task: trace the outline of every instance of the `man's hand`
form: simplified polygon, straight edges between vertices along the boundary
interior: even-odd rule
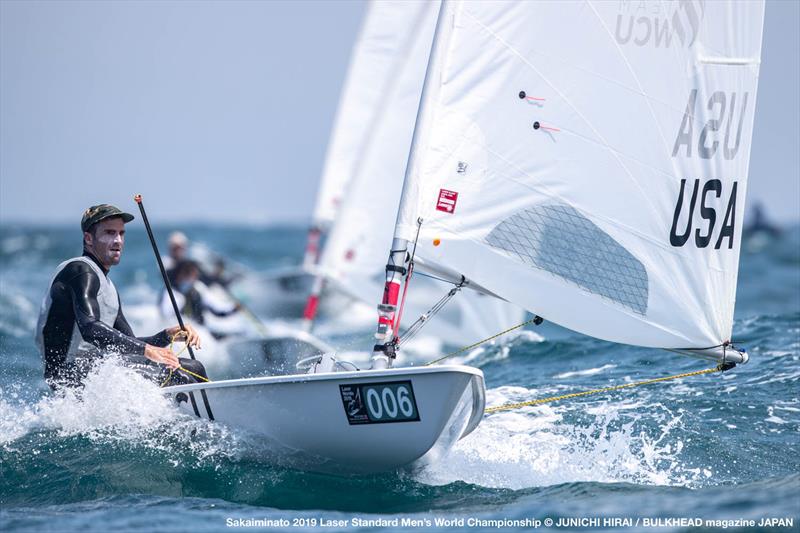
[[[187,345],[200,349],[201,345],[200,337],[196,330],[190,325],[186,324],[184,329],[181,329],[179,325],[166,329],[167,335],[172,339],[178,341],[183,341],[187,343]]]
[[[157,347],[146,343],[145,348],[144,356],[148,359],[156,363],[165,365],[170,369],[174,370],[180,367],[179,361],[176,355],[168,348]]]

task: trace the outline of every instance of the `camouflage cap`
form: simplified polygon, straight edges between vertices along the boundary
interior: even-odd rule
[[[84,232],[88,231],[95,224],[105,219],[113,217],[121,217],[125,223],[132,221],[135,217],[128,213],[123,212],[118,208],[112,205],[106,204],[101,204],[90,207],[84,212],[81,221],[81,228]]]

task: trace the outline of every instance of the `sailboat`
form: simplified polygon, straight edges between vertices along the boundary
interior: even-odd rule
[[[391,103],[387,101],[387,94],[395,91],[396,70],[402,67],[409,56],[416,57],[417,36],[424,42],[426,31],[429,50],[434,24],[428,21],[431,10],[423,3],[377,2],[369,4],[358,36],[355,43],[338,105],[314,207],[302,264],[273,269],[257,277],[242,280],[234,289],[238,292],[249,295],[252,308],[260,315],[274,317],[301,317],[316,274],[323,242],[335,221],[345,200],[348,185],[355,175],[365,149],[381,122],[380,117]],[[339,313],[353,302],[353,296],[332,286],[327,289],[319,311],[326,315]],[[425,63],[422,63],[420,78],[424,75]],[[413,123],[413,112],[408,122]]]
[[[423,269],[460,286],[505,299],[568,328],[608,341],[681,352],[730,366],[747,362],[748,354],[731,343],[743,205],[746,191],[765,2],[708,2],[689,0],[670,4],[654,2],[646,14],[635,12],[629,3],[544,1],[527,3],[446,1],[441,4],[387,266],[371,370],[357,371],[330,357],[324,357],[311,373],[172,387],[170,394],[207,392],[207,412],[191,398],[180,405],[199,414],[257,434],[279,455],[307,469],[353,473],[373,472],[434,461],[479,424],[484,410],[484,379],[480,369],[456,365],[397,368],[397,321],[410,270]]]

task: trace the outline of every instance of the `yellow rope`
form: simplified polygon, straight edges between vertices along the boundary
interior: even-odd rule
[[[485,414],[488,414],[525,407],[539,405],[552,402],[595,394],[640,386],[687,377],[724,371],[721,365],[717,367],[653,379],[632,383],[607,387],[603,388],[551,397],[523,402],[502,405],[485,409]]]
[[[177,371],[178,370],[183,371],[183,372],[192,376],[204,382],[209,382],[211,381],[207,378],[201,375],[192,372],[182,367],[178,367]]]
[[[487,338],[448,354],[435,360],[428,362],[423,366],[429,366],[456,355],[463,352],[470,350],[484,343],[492,340],[496,338],[535,321],[538,318],[535,316],[529,320],[505,330]]]
[[[171,337],[170,338],[170,343],[169,348],[172,352],[175,340],[178,335],[177,333]],[[176,356],[177,357],[187,350],[188,344],[184,344],[184,346],[180,351],[175,354]]]
[[[161,385],[162,388],[169,382],[172,377],[175,370],[179,370],[200,380],[204,382],[211,382],[208,378],[192,372],[180,366],[176,369],[171,369],[167,377]],[[179,334],[184,331],[179,331],[174,335],[170,337],[169,349],[173,350],[174,343]],[[177,357],[185,351],[187,350],[188,344],[185,344],[181,350],[175,354]]]

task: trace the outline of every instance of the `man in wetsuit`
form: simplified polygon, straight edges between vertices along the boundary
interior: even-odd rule
[[[118,294],[108,275],[110,268],[120,262],[125,236],[125,224],[135,218],[111,205],[102,204],[89,208],[84,212],[81,222],[84,250],[83,255],[63,262],[57,269],[42,305],[37,326],[36,341],[44,360],[46,381],[52,388],[80,385],[95,363],[107,353],[119,353],[125,360],[161,382],[169,379],[169,384],[194,382],[198,380],[185,372],[169,372],[181,367],[201,376],[206,376],[203,366],[197,361],[177,357],[168,347],[172,337],[182,338],[191,346],[200,347],[200,340],[195,330],[188,325],[184,331],[178,326],[168,328],[151,337],[136,338],[123,314]]]

